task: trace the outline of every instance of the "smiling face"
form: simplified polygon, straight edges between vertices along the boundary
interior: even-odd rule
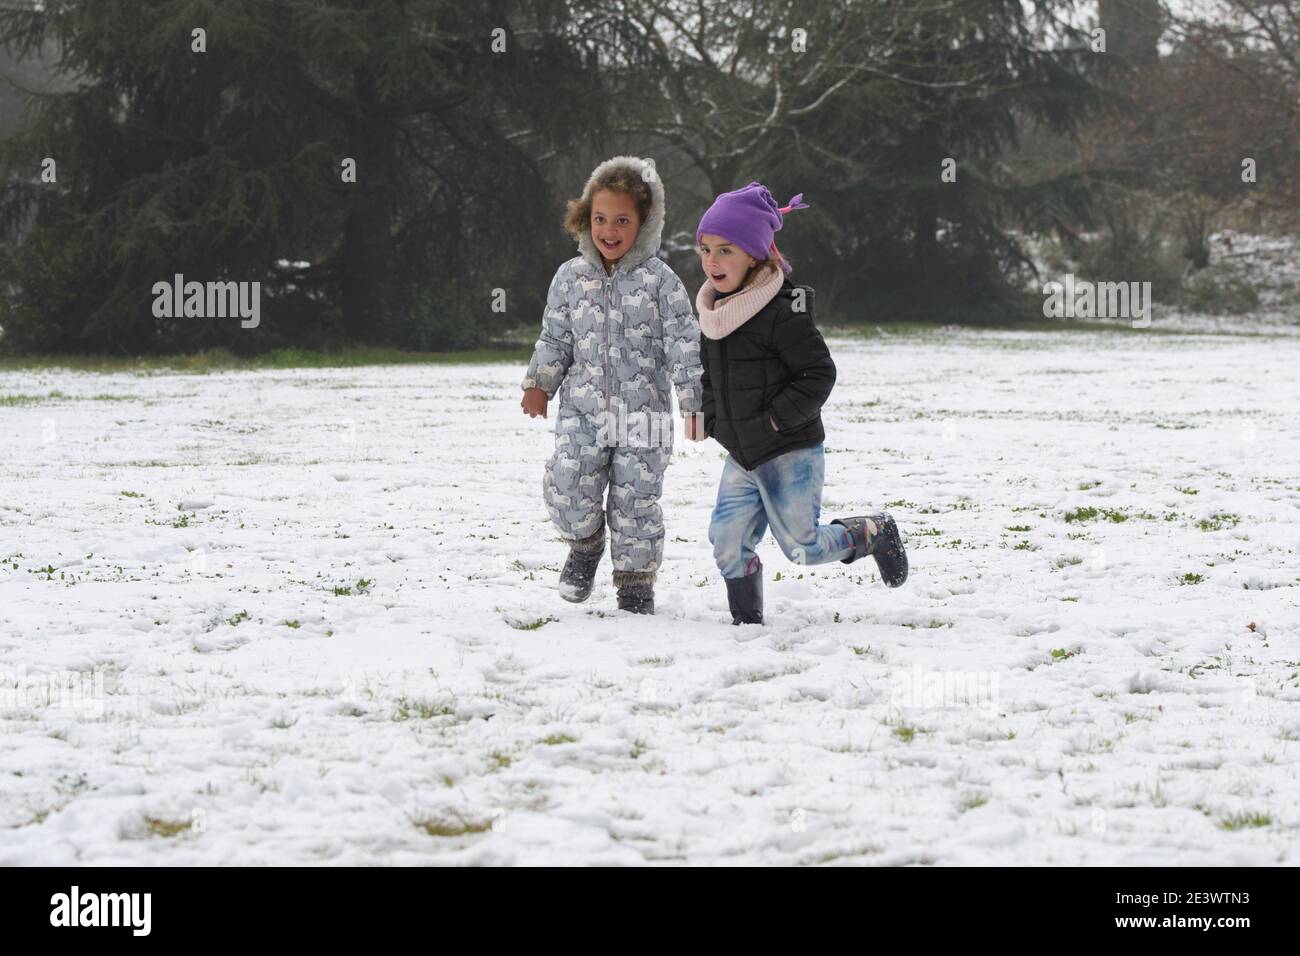
[[[716,234],[702,234],[699,241],[699,251],[702,269],[717,293],[729,293],[741,287],[757,261],[737,245]]]
[[[599,190],[592,197],[591,226],[591,237],[607,266],[611,267],[629,251],[634,243],[642,223],[633,198],[623,193],[609,190]]]

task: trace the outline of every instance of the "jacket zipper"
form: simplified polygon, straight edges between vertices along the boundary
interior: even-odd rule
[[[611,424],[611,399],[610,392],[612,378],[610,368],[610,345],[611,341],[609,299],[609,287],[610,277],[608,273],[604,282],[604,300],[605,348],[604,362],[603,366],[605,377],[604,385],[605,399],[605,410],[606,414],[605,425],[608,435]]]

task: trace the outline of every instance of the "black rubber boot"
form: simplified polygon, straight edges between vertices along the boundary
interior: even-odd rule
[[[733,625],[763,623],[763,584],[762,567],[760,563],[753,572],[741,578],[724,579],[727,590],[729,608],[731,612]]]
[[[875,557],[883,583],[892,588],[900,586],[907,580],[909,567],[908,561],[896,523],[890,515],[884,512],[866,516],[859,516],[833,520],[831,524],[840,524],[848,529],[854,546],[853,554],[842,560],[846,565],[868,555]],[[867,521],[874,523],[877,532],[871,534]]]
[[[605,530],[603,526],[598,533],[588,538],[571,543],[569,555],[561,572],[559,580],[559,593],[564,600],[575,603],[585,602],[593,590],[595,575],[605,547]]]
[[[618,609],[639,614],[654,614],[654,589],[655,573],[626,572],[615,571],[613,577],[617,592]]]

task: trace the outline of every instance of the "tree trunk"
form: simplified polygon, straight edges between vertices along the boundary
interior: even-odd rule
[[[937,215],[930,199],[924,199],[916,212],[913,242],[913,264],[918,273],[923,279],[928,277],[937,260]]]
[[[394,122],[382,112],[369,68],[358,68],[355,83],[360,113],[350,121],[352,154],[357,163],[357,182],[350,185],[353,197],[344,227],[344,253],[342,265],[342,306],[344,327],[349,337],[358,342],[377,341],[384,335],[391,317],[388,313],[393,301],[391,285],[393,192],[397,163],[396,151],[397,131]]]
[[[1210,251],[1208,241],[1208,217],[1194,213],[1184,214],[1182,223],[1185,243],[1184,254],[1191,264],[1194,271],[1198,271],[1207,268],[1210,263]]]

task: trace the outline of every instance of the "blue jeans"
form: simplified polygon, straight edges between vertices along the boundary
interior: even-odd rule
[[[748,471],[727,456],[709,529],[715,559],[724,578],[739,578],[754,572],[761,565],[755,550],[769,526],[785,556],[800,565],[824,564],[849,557],[853,550],[849,532],[841,525],[819,525],[824,474],[824,446],[789,451]]]

